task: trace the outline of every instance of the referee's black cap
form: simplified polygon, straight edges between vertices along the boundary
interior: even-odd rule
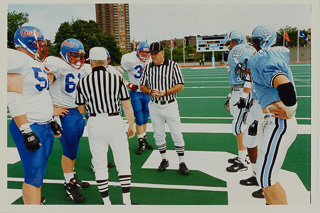
[[[157,53],[163,50],[164,50],[164,46],[159,42],[154,42],[150,44],[150,52],[153,53]]]

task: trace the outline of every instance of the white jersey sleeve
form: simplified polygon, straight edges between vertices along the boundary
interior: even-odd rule
[[[110,64],[107,68],[107,70],[111,73],[119,76],[122,77],[122,74],[117,70],[118,69],[112,66]]]
[[[25,76],[27,72],[28,56],[25,54],[19,51],[13,49],[9,49],[8,47],[7,52],[8,59],[7,68],[7,73],[15,73],[20,74],[23,76]]]
[[[59,78],[60,73],[60,69],[59,64],[61,64],[61,62],[62,62],[66,63],[63,60],[57,57],[52,56],[48,56],[50,57],[47,57],[45,62],[45,66],[47,73],[51,73],[55,75],[56,78]]]

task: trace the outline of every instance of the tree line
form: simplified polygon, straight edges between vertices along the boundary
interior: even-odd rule
[[[54,42],[47,40],[47,44],[49,51],[49,55],[59,56],[60,46],[65,39],[72,38],[78,39],[84,46],[86,53],[85,57],[87,58],[90,48],[97,46],[102,46],[108,49],[112,59],[110,64],[120,64],[121,58],[125,52],[121,52],[113,35],[103,33],[99,25],[94,20],[86,21],[78,19],[74,21],[61,23],[61,24],[55,36]],[[28,15],[27,13],[12,11],[14,12],[8,12],[8,29],[7,46],[10,48],[14,48],[14,40],[13,40],[15,31],[29,21]],[[302,37],[298,37],[298,29],[295,27],[285,27],[287,28],[282,28],[277,32],[278,36],[277,42],[275,46],[282,46],[284,37],[284,30],[288,35],[291,41],[286,43],[286,47],[293,47],[297,46],[297,39],[299,39],[299,46],[304,46],[308,43]],[[203,53],[196,53],[196,47],[192,46],[185,46],[185,60],[198,62],[199,60],[203,58]],[[172,60],[179,62],[183,62],[183,46],[178,46],[172,49]],[[204,55],[205,61],[211,61],[212,56],[212,52],[205,52]],[[167,47],[165,50],[165,57],[171,59],[171,48]],[[215,52],[215,58],[222,58],[222,52]],[[305,30],[301,30],[305,36],[309,33]],[[224,54],[225,60],[227,60],[227,54]]]

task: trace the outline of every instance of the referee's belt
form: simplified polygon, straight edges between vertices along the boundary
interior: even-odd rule
[[[161,101],[155,100],[154,102],[158,104],[163,105],[171,103],[175,101],[175,99],[172,99],[168,101]]]
[[[97,113],[99,114],[94,113],[90,113],[89,116],[92,117],[97,117],[95,116],[102,114],[100,115],[105,114],[107,114],[110,118],[112,116],[116,116],[120,115],[120,112],[117,112],[113,113]]]

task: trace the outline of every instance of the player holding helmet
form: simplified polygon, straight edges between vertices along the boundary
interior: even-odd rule
[[[243,118],[245,111],[245,107],[250,97],[249,95],[251,86],[250,82],[244,81],[239,74],[237,75],[229,69],[230,87],[230,91],[227,97],[225,104],[225,109],[230,112],[233,117],[232,127],[232,131],[234,135],[236,135],[237,142],[238,148],[238,155],[236,158],[232,158],[227,161],[233,164],[225,169],[229,172],[233,172],[244,171],[248,169],[247,164],[250,163],[247,156],[247,150],[244,146],[242,140],[245,127],[244,128]],[[229,35],[229,40],[231,50],[237,45],[246,43],[246,39],[243,33],[234,29]]]
[[[74,202],[84,202],[85,198],[78,190],[78,188],[86,188],[90,186],[90,184],[77,179],[73,172],[74,168],[80,140],[84,130],[85,122],[75,103],[75,89],[79,79],[85,76],[90,72],[90,68],[85,69],[84,64],[84,47],[82,43],[76,39],[71,38],[66,40],[61,44],[60,53],[61,58],[51,56],[47,57],[46,66],[48,70],[48,75],[51,83],[50,90],[50,95],[51,95],[54,107],[62,107],[67,108],[67,114],[55,118],[60,122],[64,132],[60,140],[63,150],[63,154],[61,160],[61,164],[65,179],[65,186],[67,198],[71,199]]]
[[[150,149],[154,149],[146,140],[146,132],[149,115],[149,111],[148,104],[150,100],[149,95],[142,93],[139,88],[139,84],[145,65],[151,62],[150,57],[150,46],[145,42],[140,42],[137,47],[137,52],[131,52],[122,56],[120,69],[121,73],[128,71],[130,83],[126,81],[125,82],[127,86],[130,90],[131,101],[136,121],[136,129],[138,137],[139,145],[136,154],[141,155],[145,148]]]
[[[253,44],[259,51],[255,54],[256,50],[246,45],[237,46],[230,54],[235,52],[242,53],[230,59],[235,63],[229,63],[236,73],[240,72],[251,75],[253,86],[257,94],[264,115],[263,133],[257,161],[257,179],[259,184],[263,189],[264,194],[267,204],[273,205],[278,204],[287,204],[286,194],[284,190],[277,180],[277,176],[284,161],[287,151],[295,139],[297,134],[297,123],[295,117],[295,113],[297,106],[296,93],[292,73],[288,63],[288,58],[276,48],[271,48],[276,39],[276,32],[271,26],[258,26],[253,32],[252,40]],[[257,29],[259,35],[255,36]]]
[[[41,188],[46,169],[47,160],[51,153],[53,144],[53,135],[51,129],[56,137],[60,137],[62,132],[61,128],[52,118],[53,114],[52,103],[49,93],[49,81],[45,70],[43,64],[38,63],[46,59],[47,53],[46,42],[42,33],[38,28],[30,26],[25,26],[20,28],[15,32],[14,39],[15,46],[17,50],[8,49],[7,95],[8,107],[11,115],[13,119],[10,123],[9,130],[18,150],[24,172],[24,182],[22,188],[23,200],[25,204],[30,204],[39,205],[41,201]]]

